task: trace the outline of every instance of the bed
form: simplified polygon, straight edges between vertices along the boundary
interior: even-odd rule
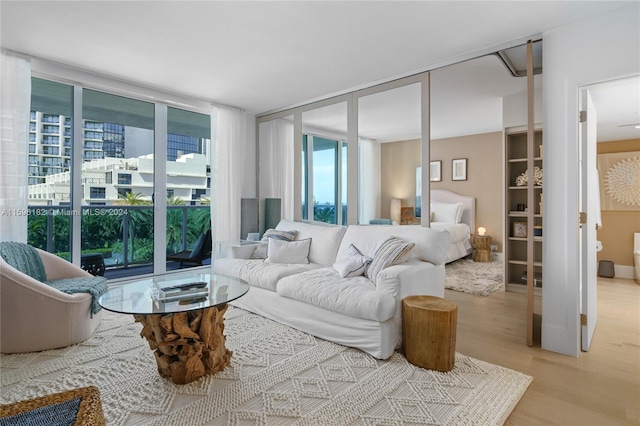
[[[450,191],[438,189],[431,189],[431,210],[433,217],[433,221],[429,222],[432,228],[446,229],[451,235],[451,240],[447,252],[446,264],[467,256],[472,253],[471,239],[471,234],[475,228],[475,197],[461,195]]]

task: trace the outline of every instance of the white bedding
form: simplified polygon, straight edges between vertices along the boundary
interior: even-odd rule
[[[450,233],[451,237],[450,244],[461,242],[465,240],[469,240],[471,235],[469,226],[464,223],[452,224],[454,223],[436,222],[431,222],[431,227],[437,229],[445,229]]]
[[[472,252],[472,247],[470,241],[471,231],[469,227],[466,223],[457,223],[459,224],[440,222],[431,222],[431,227],[435,229],[442,229],[446,230],[450,233],[451,237],[450,243],[447,252],[445,263],[449,263],[453,261],[464,257],[468,255]]]

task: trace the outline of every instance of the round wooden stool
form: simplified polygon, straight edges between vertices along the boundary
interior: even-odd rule
[[[446,372],[454,368],[455,358],[457,320],[457,303],[433,296],[415,295],[404,298],[402,304],[402,327],[403,351],[406,358],[410,363],[423,368]]]

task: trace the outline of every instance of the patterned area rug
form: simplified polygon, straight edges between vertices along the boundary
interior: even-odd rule
[[[458,354],[455,367],[450,373],[438,373],[410,365],[399,352],[386,361],[377,360],[360,351],[328,342],[237,308],[230,308],[226,315],[227,346],[233,351],[232,365],[223,371],[187,385],[175,385],[158,375],[154,358],[144,339],[138,336],[141,328],[130,316],[104,312],[103,321],[94,335],[84,343],[57,350],[0,356],[1,388],[0,403],[4,404],[89,385],[98,386],[102,399],[102,405],[108,425],[301,425],[395,425],[418,424],[459,425],[490,425],[503,424],[533,379],[521,373]]]
[[[475,262],[469,259],[461,259],[446,265],[445,288],[449,289],[483,296],[487,296],[503,287],[503,265],[501,261],[483,262]]]

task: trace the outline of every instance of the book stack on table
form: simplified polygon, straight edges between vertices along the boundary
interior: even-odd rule
[[[158,302],[169,302],[190,299],[199,299],[207,297],[209,293],[209,290],[205,281],[193,281],[191,282],[184,282],[178,283],[172,282],[158,283],[154,282],[151,291],[151,297]]]

